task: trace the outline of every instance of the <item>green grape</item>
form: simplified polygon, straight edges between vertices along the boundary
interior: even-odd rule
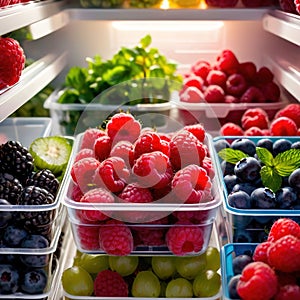
[[[148,297],[155,298],[159,297],[161,289],[160,282],[157,276],[151,271],[142,271],[138,273],[133,282],[132,289],[132,293],[133,297]]]
[[[160,279],[165,280],[173,276],[176,272],[175,258],[170,256],[154,256],[153,255],[151,265],[152,263],[152,268],[154,272]]]
[[[220,269],[220,254],[219,250],[215,247],[209,246],[206,251],[205,254],[206,254],[206,258],[207,264],[206,268],[210,270],[216,271]]]
[[[83,253],[80,258],[78,262],[78,265],[85,269],[87,272],[92,273],[98,273],[101,271],[109,268],[108,257],[107,255],[103,255],[99,254],[100,255],[95,254],[91,254]]]
[[[66,292],[72,295],[79,296],[91,296],[93,293],[94,286],[92,277],[91,276],[86,270],[79,266],[73,266],[63,271],[62,278],[61,277],[62,283],[62,285],[65,291]]]
[[[193,282],[193,288],[194,296],[197,297],[211,297],[215,295],[219,292],[221,284],[221,278],[220,274],[215,271],[211,270],[207,270],[197,275]]]
[[[183,277],[189,280],[193,279],[201,272],[206,269],[206,256],[204,252],[203,254],[195,256],[183,257],[176,257],[176,269],[179,274]]]
[[[168,284],[166,290],[166,297],[169,298],[192,298],[193,296],[193,287],[191,283],[191,282],[184,278],[178,278],[171,280]]]
[[[116,271],[117,272],[122,276],[127,276],[131,274],[135,271],[137,267],[139,262],[139,258],[136,256],[109,256],[109,266],[112,271]]]

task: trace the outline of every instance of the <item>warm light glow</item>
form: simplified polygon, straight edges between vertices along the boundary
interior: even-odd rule
[[[170,8],[169,1],[167,0],[163,0],[161,5],[160,6],[161,9],[169,9]]]
[[[207,9],[207,3],[206,5],[205,1],[201,1],[200,5],[199,6],[200,9]]]

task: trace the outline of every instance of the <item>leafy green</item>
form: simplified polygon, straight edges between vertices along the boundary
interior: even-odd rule
[[[230,163],[235,164],[241,160],[243,158],[248,157],[248,155],[241,151],[236,149],[228,148],[226,148],[219,151],[218,154],[222,159]]]

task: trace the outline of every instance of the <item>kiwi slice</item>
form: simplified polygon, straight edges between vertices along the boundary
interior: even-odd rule
[[[29,148],[29,152],[30,152],[34,159],[34,164],[37,169],[48,169],[52,171],[54,175],[58,176],[64,172],[68,163],[70,155],[72,150],[72,146],[66,137],[58,136],[50,136],[48,137],[41,137],[34,140],[31,144]]]

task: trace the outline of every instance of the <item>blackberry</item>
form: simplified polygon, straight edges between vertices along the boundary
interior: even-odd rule
[[[8,201],[12,204],[16,204],[19,197],[23,189],[22,185],[18,179],[12,175],[8,173],[0,173],[0,199],[4,199]]]
[[[54,215],[54,210],[45,210],[41,211],[20,211],[18,215],[18,219],[22,222],[25,228],[31,232],[35,232],[40,233],[42,229],[43,231],[49,228],[44,225],[48,225],[52,222]],[[41,205],[50,204],[54,202],[54,196],[50,192],[45,189],[35,186],[26,186],[23,190],[18,201],[17,205]]]
[[[55,197],[57,193],[59,186],[59,182],[58,180],[52,172],[48,169],[44,169],[35,173],[26,181],[26,185],[31,186],[29,185],[36,186],[46,189],[48,191]]]
[[[34,168],[33,158],[27,148],[22,146],[20,142],[16,141],[8,141],[0,146],[0,171],[4,173],[6,172],[15,176],[21,181],[27,178]]]

